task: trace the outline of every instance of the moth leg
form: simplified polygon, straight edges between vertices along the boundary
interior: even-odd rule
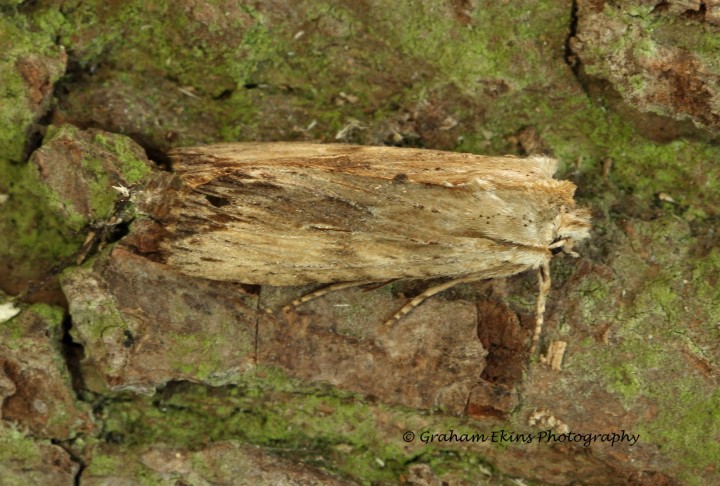
[[[483,279],[484,278],[473,275],[454,279],[439,285],[429,288],[414,298],[393,315],[393,316],[382,325],[386,328],[391,326],[396,322],[409,313],[427,299],[434,295],[450,288],[458,284],[471,282]]]
[[[546,261],[538,270],[538,276],[539,292],[536,307],[536,323],[531,345],[530,350],[531,356],[534,352],[539,340],[544,322],[544,315],[547,297],[551,287],[551,281],[549,261]]]
[[[287,311],[302,304],[315,299],[332,292],[348,288],[365,285],[372,282],[345,282],[335,283],[318,289],[302,296],[294,300],[290,303],[283,307],[283,311],[287,312]]]

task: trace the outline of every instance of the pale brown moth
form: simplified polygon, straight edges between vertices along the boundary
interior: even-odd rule
[[[397,312],[389,321],[397,320],[428,297],[463,282],[513,275],[531,269],[538,269],[540,290],[536,308],[537,322],[531,348],[536,346],[541,330],[546,297],[550,287],[549,263],[554,250],[573,254],[573,243],[589,236],[589,210],[575,207],[573,182],[552,179],[558,162],[542,155],[527,158],[485,156],[418,149],[301,143],[237,143],[175,149],[168,153],[180,181],[175,201],[166,208],[164,235],[160,247],[163,261],[185,274],[216,280],[275,286],[311,284],[333,284],[293,303],[298,304],[337,288],[402,279],[449,278],[447,282],[428,289]]]

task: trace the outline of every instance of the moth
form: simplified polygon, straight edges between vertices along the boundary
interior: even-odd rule
[[[575,207],[573,182],[553,179],[558,162],[548,157],[485,156],[420,149],[329,144],[276,142],[272,143],[234,143],[174,149],[168,153],[177,177],[174,200],[164,205],[162,238],[159,245],[162,260],[184,274],[216,280],[275,286],[329,284],[324,288],[292,303],[296,305],[338,288],[403,279],[448,279],[408,302],[388,322],[401,318],[428,297],[460,283],[509,276],[531,269],[538,270],[540,291],[536,307],[536,327],[531,346],[534,350],[542,328],[546,297],[550,288],[549,262],[556,251],[573,254],[573,244],[589,236],[590,219],[589,210]]]

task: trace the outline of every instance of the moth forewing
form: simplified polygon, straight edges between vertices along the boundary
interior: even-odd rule
[[[459,281],[509,276],[530,269],[546,269],[553,248],[572,248],[572,243],[589,235],[589,212],[574,207],[572,182],[552,179],[558,163],[549,157],[498,157],[415,149],[298,143],[238,143],[176,149],[169,154],[181,183],[174,203],[169,207],[161,250],[166,263],[189,275],[254,284],[281,286],[356,282],[361,283],[446,277]],[[549,273],[541,282],[541,289],[549,288]],[[416,305],[411,304],[397,313],[398,318]]]

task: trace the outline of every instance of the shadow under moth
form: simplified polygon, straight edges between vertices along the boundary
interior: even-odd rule
[[[589,236],[590,220],[589,210],[575,207],[573,182],[552,179],[558,162],[542,155],[527,158],[486,156],[419,149],[283,142],[279,143],[235,143],[175,149],[169,153],[177,176],[173,201],[164,205],[160,259],[184,274],[216,280],[275,286],[322,284],[330,285],[292,303],[296,305],[335,289],[404,279],[449,279],[444,283],[428,289],[399,310],[388,322],[399,319],[430,296],[460,283],[513,275],[533,268],[538,271],[540,288],[536,308],[536,327],[530,348],[534,350],[541,332],[546,297],[550,288],[549,263],[554,252],[563,251],[572,254],[573,243]]]

